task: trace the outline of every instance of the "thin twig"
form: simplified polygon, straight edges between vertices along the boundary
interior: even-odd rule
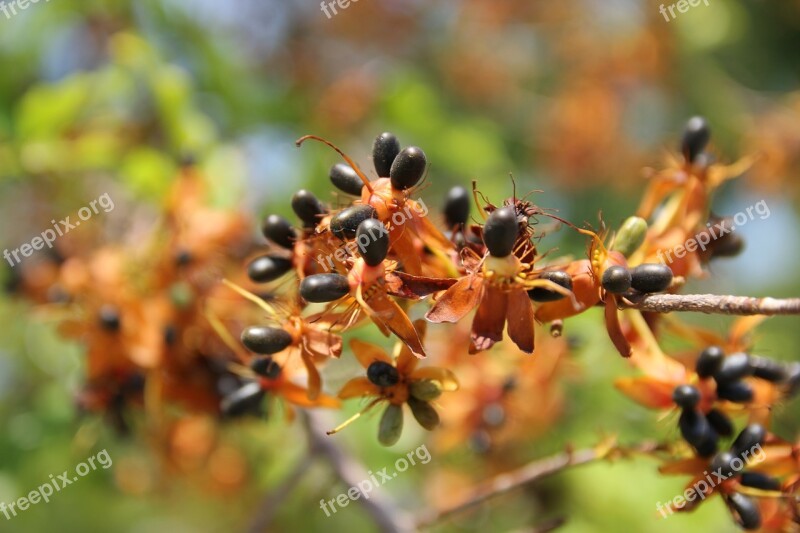
[[[701,294],[687,295],[673,294],[654,294],[638,297],[626,297],[623,302],[624,306],[644,311],[663,313],[676,312],[699,312],[709,314],[742,315],[795,315],[800,314],[800,298],[778,299],[768,297],[762,298],[723,295]]]
[[[260,533],[267,531],[281,505],[302,479],[307,472],[312,462],[310,453],[306,453],[299,460],[292,471],[290,472],[277,488],[266,495],[258,507],[258,510],[248,529],[249,533]]]
[[[417,521],[417,528],[428,527],[446,518],[481,504],[486,501],[563,470],[568,467],[590,463],[596,460],[608,458],[612,452],[624,454],[631,452],[645,453],[657,450],[662,446],[653,442],[646,442],[634,448],[623,449],[619,448],[606,449],[594,448],[565,452],[543,459],[536,460],[518,469],[497,476],[481,483],[463,500],[446,508],[437,510],[431,510],[421,514]]]

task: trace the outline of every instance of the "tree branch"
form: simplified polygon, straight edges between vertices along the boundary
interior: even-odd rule
[[[307,472],[312,462],[310,453],[306,453],[298,462],[293,469],[286,477],[277,488],[265,496],[259,506],[256,515],[252,521],[248,530],[251,533],[260,533],[268,530],[271,523],[280,506],[291,493]]]
[[[705,294],[686,295],[676,294],[653,294],[633,297],[627,296],[623,301],[623,306],[644,311],[661,313],[678,312],[699,312],[709,314],[740,315],[795,315],[800,314],[800,298],[782,299],[719,295]]]

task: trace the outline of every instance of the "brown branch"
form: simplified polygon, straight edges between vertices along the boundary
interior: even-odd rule
[[[248,529],[249,533],[260,533],[264,531],[268,531],[274,517],[281,505],[291,493],[307,472],[312,462],[310,453],[306,453],[299,460],[292,471],[290,472],[277,488],[265,496],[259,506],[256,515],[253,519]]]
[[[417,528],[428,527],[446,518],[481,504],[490,499],[502,495],[550,475],[557,473],[568,467],[581,465],[610,457],[612,453],[616,455],[624,455],[630,453],[645,453],[655,451],[661,448],[659,444],[652,442],[647,442],[632,448],[625,449],[614,447],[610,449],[601,447],[565,452],[543,459],[536,460],[516,470],[495,477],[481,483],[462,501],[443,509],[435,510],[430,510],[421,514],[417,521]]]
[[[643,311],[662,313],[677,312],[699,312],[709,314],[740,315],[795,315],[800,314],[800,298],[778,299],[768,297],[762,298],[722,295],[702,294],[687,295],[675,294],[652,294],[633,297],[626,297],[623,301],[623,307],[633,308]]]

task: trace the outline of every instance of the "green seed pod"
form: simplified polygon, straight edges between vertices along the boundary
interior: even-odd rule
[[[618,232],[612,249],[621,253],[626,257],[630,257],[635,252],[639,249],[644,242],[648,228],[648,224],[644,219],[635,216],[631,216],[623,223]]]
[[[437,383],[431,380],[425,380],[418,380],[410,383],[409,389],[411,396],[419,400],[426,401],[430,401],[439,397],[442,393],[441,389]]]
[[[408,404],[411,409],[412,413],[419,424],[428,431],[435,429],[439,425],[440,421],[439,416],[435,409],[426,401],[419,400],[413,397],[409,397]]]
[[[380,443],[385,446],[391,446],[397,442],[402,432],[403,422],[403,415],[402,406],[393,404],[389,404],[384,412],[381,418],[379,426],[378,438]]]

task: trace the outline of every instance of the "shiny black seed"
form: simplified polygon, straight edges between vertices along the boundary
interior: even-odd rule
[[[760,528],[761,524],[761,515],[757,503],[751,498],[743,494],[737,492],[726,495],[726,502],[736,521],[744,530],[755,530]]]
[[[696,371],[699,377],[706,378],[711,376],[718,371],[725,357],[723,350],[717,346],[709,346],[700,354],[696,363]]]
[[[291,260],[286,258],[269,256],[261,256],[251,261],[247,268],[248,275],[251,280],[258,283],[266,283],[277,279],[291,270],[292,266]]]
[[[300,295],[307,301],[313,303],[322,303],[334,301],[346,295],[351,291],[347,277],[333,273],[326,273],[324,274],[317,274],[305,277],[301,282],[300,287]]]
[[[319,220],[326,212],[324,207],[314,194],[307,190],[301,189],[294,194],[291,201],[291,205],[294,212],[307,228],[314,228]]]
[[[614,265],[609,267],[604,271],[601,282],[604,289],[609,292],[617,294],[621,294],[627,291],[631,288],[631,274],[629,270],[622,266]]]
[[[713,428],[719,435],[727,437],[733,435],[734,427],[730,419],[724,413],[717,409],[711,409],[705,416]]]
[[[683,154],[687,161],[692,162],[702,153],[709,141],[711,134],[709,126],[707,122],[703,117],[695,116],[690,119],[687,123],[683,135],[681,149]]]
[[[400,378],[397,368],[386,362],[376,360],[371,363],[367,369],[367,377],[370,382],[380,387],[389,387],[398,383]]]
[[[744,457],[745,451],[749,456],[753,455],[753,449],[763,444],[767,435],[766,429],[761,424],[750,424],[743,429],[736,438],[731,446],[731,453],[739,457]]]
[[[285,330],[281,328],[262,326],[251,326],[244,329],[241,335],[241,341],[248,349],[256,353],[267,355],[277,353],[285,349],[292,344],[293,340],[291,335]]]
[[[330,179],[333,185],[344,193],[356,196],[361,196],[364,183],[353,168],[344,163],[337,163],[331,167],[329,174]]]
[[[573,285],[571,276],[566,271],[545,271],[540,274],[539,279],[548,280],[568,290],[572,290]],[[536,287],[527,292],[531,300],[539,302],[550,302],[559,300],[565,297],[565,296],[555,291],[549,289]]]
[[[377,136],[373,144],[372,155],[374,167],[379,177],[389,177],[392,164],[399,153],[401,148],[399,141],[396,136],[389,132],[385,132]]]
[[[250,363],[250,368],[257,374],[272,379],[278,378],[282,370],[281,366],[270,357],[259,357],[253,359]]]
[[[357,204],[341,211],[332,217],[330,221],[330,229],[333,234],[341,239],[353,239],[356,235],[357,229],[362,222],[368,219],[377,217],[377,212],[373,207],[367,204]]]
[[[714,374],[714,379],[719,383],[730,383],[741,379],[752,374],[753,370],[750,365],[749,355],[742,352],[738,352],[725,357],[719,368]]]
[[[703,443],[713,438],[715,432],[705,417],[700,413],[692,409],[684,409],[679,418],[679,428],[684,439],[691,445],[696,448],[703,445]]]
[[[760,379],[775,383],[780,383],[785,381],[788,377],[787,366],[777,361],[768,358],[757,356],[751,356],[749,362],[753,376]]]
[[[107,331],[111,332],[115,332],[120,329],[121,321],[119,314],[116,307],[107,304],[102,306],[99,311],[99,321],[102,328]]]
[[[737,403],[748,403],[753,399],[754,393],[750,385],[744,382],[738,381],[734,382],[728,382],[718,383],[717,388],[717,396],[722,399]]]
[[[712,430],[709,434],[706,439],[698,443],[695,449],[699,457],[710,457],[717,453],[719,437],[716,432]]]
[[[448,193],[445,201],[444,210],[445,220],[448,228],[453,228],[459,226],[463,226],[468,222],[470,211],[470,195],[466,188],[459,186],[454,186]]]
[[[781,484],[780,480],[766,474],[758,472],[745,472],[741,474],[740,481],[742,485],[762,490],[771,491],[781,491]]]
[[[483,228],[483,240],[490,254],[495,257],[505,257],[511,255],[515,245],[519,231],[516,212],[513,206],[508,206],[494,210],[487,220]]]
[[[262,231],[265,237],[277,245],[284,248],[290,249],[294,246],[295,234],[293,228],[288,220],[276,214],[273,214],[266,217],[262,226]]]
[[[701,398],[698,389],[690,385],[680,385],[674,389],[672,397],[673,401],[680,407],[686,409],[693,409],[699,402]]]
[[[404,190],[413,187],[422,179],[427,165],[427,159],[423,150],[417,147],[412,146],[402,149],[392,163],[389,174],[393,189]]]
[[[381,264],[386,257],[389,249],[389,233],[381,222],[376,219],[366,219],[358,227],[356,234],[356,241],[361,255],[367,265],[374,266]]]
[[[641,264],[631,270],[631,286],[636,290],[643,293],[652,293],[661,292],[667,289],[671,285],[673,278],[672,270],[666,265],[658,263]]]
[[[713,459],[710,465],[710,472],[717,472],[726,477],[730,477],[734,473],[734,469],[732,463],[736,457],[729,452],[719,452]]]
[[[265,393],[258,382],[248,382],[233,392],[223,398],[220,405],[220,409],[223,415],[227,417],[235,417],[249,414],[256,415],[261,413],[262,401],[265,395]]]

